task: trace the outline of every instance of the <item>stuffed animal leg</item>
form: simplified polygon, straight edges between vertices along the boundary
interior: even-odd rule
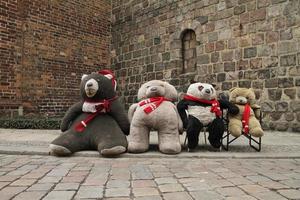
[[[203,125],[198,119],[193,116],[189,115],[188,118],[188,123],[186,133],[187,133],[188,143],[188,149],[193,149],[197,147],[199,140],[199,136],[200,132],[203,127]]]
[[[263,136],[264,133],[259,122],[255,116],[251,116],[249,119],[249,133],[255,137],[259,137]]]
[[[242,133],[242,121],[239,119],[235,118],[231,118],[229,119],[228,130],[232,136],[233,135],[235,137],[239,137]]]
[[[209,125],[208,129],[209,135],[208,139],[210,143],[213,147],[218,148],[220,147],[222,143],[221,142],[222,137],[225,130],[225,126],[222,118],[217,118],[212,121],[213,122]]]

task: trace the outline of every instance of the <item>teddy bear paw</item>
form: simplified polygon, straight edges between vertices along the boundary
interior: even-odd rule
[[[50,144],[49,146],[50,150],[49,154],[51,155],[60,156],[68,156],[73,153],[68,149],[62,146],[57,145],[53,144]]]
[[[255,137],[259,137],[263,136],[264,132],[263,131],[260,127],[255,127],[257,128],[252,129],[250,132],[251,135]]]
[[[126,148],[123,146],[117,146],[110,148],[106,149],[102,149],[100,152],[102,156],[109,157],[111,157],[119,155],[125,152],[126,152]]]

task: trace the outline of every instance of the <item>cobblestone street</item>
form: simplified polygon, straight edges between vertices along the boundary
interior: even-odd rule
[[[9,199],[60,199],[112,199],[125,200],[129,199],[146,200],[158,200],[163,199],[167,200],[212,199],[270,199],[274,200],[281,199],[300,199],[300,159],[203,159],[183,158],[179,159],[169,158],[123,158],[113,159],[80,157],[58,158],[49,156],[9,155],[0,155],[0,189],[0,196],[2,200]]]

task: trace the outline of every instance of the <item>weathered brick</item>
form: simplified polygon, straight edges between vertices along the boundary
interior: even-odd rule
[[[294,86],[294,82],[293,78],[279,78],[278,81],[278,87],[283,88],[293,87]]]
[[[280,66],[295,66],[296,64],[296,54],[292,54],[294,55],[289,55],[281,56],[280,59]]]
[[[282,90],[280,89],[269,89],[268,91],[268,95],[270,100],[277,101],[281,99],[282,94]]]
[[[249,15],[250,17],[250,22],[256,21],[263,20],[266,18],[266,9],[264,8],[260,8],[260,9],[253,11],[251,11]]]
[[[237,15],[244,13],[246,10],[246,6],[245,5],[242,5],[234,7],[234,14]]]
[[[225,62],[224,65],[224,71],[226,72],[231,71],[235,71],[235,62]]]
[[[244,51],[244,58],[248,58],[255,57],[257,53],[257,48],[255,47],[251,47],[249,48],[245,48]]]

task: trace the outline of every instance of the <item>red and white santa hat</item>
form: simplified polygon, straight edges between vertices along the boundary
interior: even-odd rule
[[[112,81],[112,85],[113,85],[115,91],[116,91],[117,83],[116,79],[115,81],[115,76],[111,70],[107,69],[103,69],[103,70],[98,71],[98,73],[104,75],[104,76]]]

